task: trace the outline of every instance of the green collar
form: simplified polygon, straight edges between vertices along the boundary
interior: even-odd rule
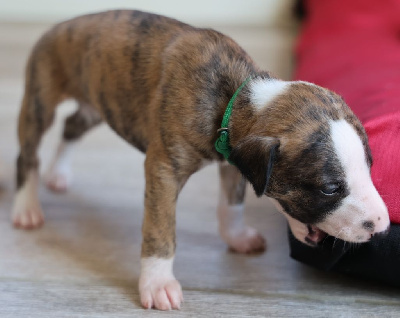
[[[233,105],[238,95],[245,85],[252,79],[250,75],[241,85],[236,91],[233,95],[228,104],[225,112],[223,118],[220,129],[218,129],[219,137],[215,143],[215,147],[218,152],[222,154],[227,161],[231,164],[233,164],[229,159],[230,154],[231,152],[231,148],[229,144],[229,131],[228,129],[229,121],[232,111]]]

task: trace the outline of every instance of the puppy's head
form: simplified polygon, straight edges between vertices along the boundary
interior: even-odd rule
[[[264,194],[274,199],[280,210],[287,216],[293,233],[300,241],[315,245],[327,234],[351,242],[366,242],[375,234],[384,232],[388,229],[389,221],[387,209],[371,180],[370,171],[372,159],[365,131],[360,122],[344,102],[341,97],[325,89],[306,82],[286,82],[273,79],[257,79],[250,84],[250,102],[254,108],[255,121],[247,134],[234,145],[230,158],[252,184],[258,197]]]

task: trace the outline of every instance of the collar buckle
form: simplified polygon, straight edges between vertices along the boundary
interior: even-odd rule
[[[222,134],[220,133],[225,131],[228,132],[229,132],[229,129],[225,127],[221,127],[223,128],[219,128],[217,131],[218,134]]]

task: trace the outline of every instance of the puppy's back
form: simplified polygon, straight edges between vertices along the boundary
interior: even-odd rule
[[[152,131],[151,127],[162,126],[160,116],[154,115],[162,111],[164,120],[169,126],[180,127],[177,132],[166,129],[171,134],[193,135],[193,131],[198,131],[207,136],[207,147],[212,147],[216,129],[216,118],[220,116],[233,93],[248,75],[256,73],[256,67],[246,52],[230,38],[213,30],[196,28],[170,18],[138,11],[122,10],[104,12],[80,17],[58,24],[44,35],[34,49],[28,64],[27,86],[31,80],[36,88],[54,95],[52,104],[56,104],[64,98],[70,97],[94,107],[117,133],[127,140],[141,140],[141,150],[146,148]]]
[[[135,84],[132,80],[132,74],[136,78],[140,77],[149,80],[159,72],[160,64],[157,58],[175,35],[193,28],[178,21],[165,17],[138,11],[118,10],[81,16],[58,24],[44,35],[34,48],[31,60],[46,60],[46,64],[51,63],[54,76],[58,77],[60,82],[65,86],[66,93],[76,98],[85,99],[92,98],[91,93],[98,90],[96,83],[108,86],[117,80],[120,84],[129,82],[131,90],[135,90]],[[92,87],[88,87],[88,83],[91,83]]]

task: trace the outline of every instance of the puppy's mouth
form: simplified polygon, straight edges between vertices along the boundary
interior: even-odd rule
[[[305,237],[305,241],[309,244],[313,246],[317,246],[319,242],[321,242],[327,235],[327,233],[323,231],[314,225],[312,225],[308,224],[307,227],[308,231],[308,235]]]

